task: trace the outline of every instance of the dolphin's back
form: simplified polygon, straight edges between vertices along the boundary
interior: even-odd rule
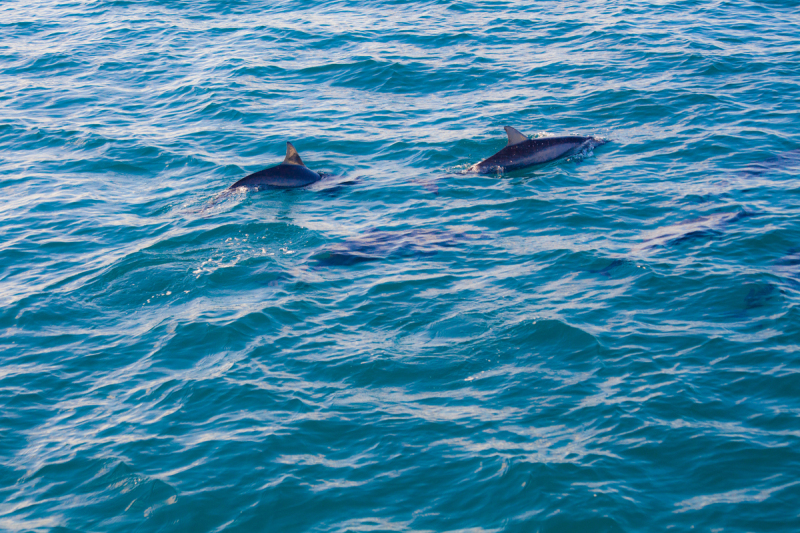
[[[500,169],[508,171],[532,165],[545,163],[559,158],[592,139],[592,137],[572,136],[564,136],[562,137],[551,137],[525,140],[517,143],[508,145],[492,156],[471,167],[472,171],[487,173]]]
[[[271,188],[289,188],[302,187],[318,181],[322,177],[318,173],[311,170],[304,166],[295,164],[287,164],[283,163],[257,172],[247,176],[234,183],[230,188],[235,189],[240,187],[244,187],[252,189]]]

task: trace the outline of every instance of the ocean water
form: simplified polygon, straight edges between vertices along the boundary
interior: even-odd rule
[[[14,532],[267,532],[424,531],[516,532],[799,531],[800,516],[800,12],[795,1],[535,2],[491,1],[21,2],[0,3],[0,530]],[[499,175],[476,176],[464,170],[505,146],[505,124],[531,135],[595,135],[611,142],[549,164]],[[220,194],[237,179],[283,160],[286,140],[326,179],[305,189]]]

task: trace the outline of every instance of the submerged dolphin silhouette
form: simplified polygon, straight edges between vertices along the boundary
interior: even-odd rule
[[[733,212],[726,212],[716,213],[682,221],[644,233],[642,237],[642,242],[633,248],[632,252],[640,252],[683,243],[697,239],[712,239],[722,235],[724,228],[743,219],[757,215],[756,213],[744,210]]]
[[[324,246],[313,258],[318,266],[350,266],[366,262],[388,259],[398,259],[406,257],[425,258],[442,251],[455,250],[462,241],[479,237],[470,234],[429,229],[393,230],[381,230],[373,229],[361,232],[358,236]]]
[[[288,141],[286,155],[282,164],[265,169],[244,177],[232,185],[230,189],[244,187],[252,189],[257,189],[269,187],[274,188],[293,188],[306,186],[321,179],[321,175],[309,169],[305,166],[293,145]]]
[[[607,142],[593,137],[571,136],[531,139],[510,126],[503,127],[508,135],[508,145],[492,156],[470,167],[468,171],[480,173],[489,173],[497,171],[508,171],[555,160],[584,145],[598,146]]]

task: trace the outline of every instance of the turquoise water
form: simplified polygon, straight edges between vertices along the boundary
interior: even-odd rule
[[[435,531],[507,532],[797,531],[800,526],[800,13],[793,2],[417,2],[189,2],[2,3],[0,12],[0,531],[236,531]],[[503,175],[473,176],[463,170],[505,146],[505,124],[532,135],[596,135],[612,142],[552,163]],[[282,161],[287,140],[293,142],[307,165],[328,177],[307,189],[218,195],[242,176]]]

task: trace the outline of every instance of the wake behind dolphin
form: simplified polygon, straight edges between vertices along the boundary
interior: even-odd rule
[[[508,145],[492,156],[474,165],[468,169],[469,172],[486,173],[514,170],[555,160],[570,153],[583,146],[598,146],[607,142],[593,137],[569,136],[531,139],[510,126],[503,127],[508,135]]]
[[[297,151],[291,143],[287,141],[287,149],[285,159],[281,164],[256,172],[241,179],[232,185],[229,189],[236,189],[242,187],[258,190],[264,188],[294,188],[307,186],[321,179],[321,175],[307,168],[302,161]]]

